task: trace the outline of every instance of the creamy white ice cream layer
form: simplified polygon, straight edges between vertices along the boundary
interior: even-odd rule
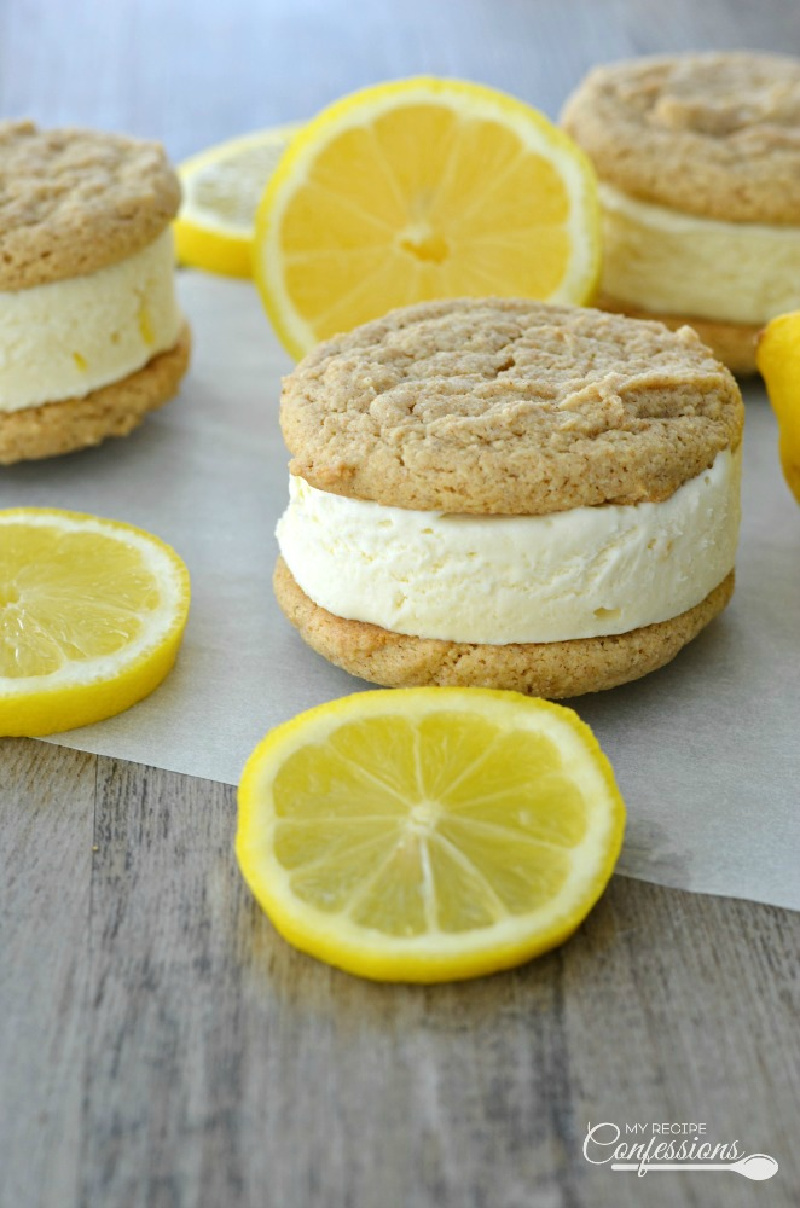
[[[276,530],[281,553],[297,583],[313,601],[339,617],[370,622],[397,633],[469,643],[538,643],[615,634],[676,616],[702,601],[733,569],[739,528],[741,454],[722,451],[709,469],[686,483],[664,502],[579,508],[546,516],[465,516],[400,509],[326,493],[293,476],[290,480],[290,503]]]
[[[0,291],[0,411],[10,411],[84,395],[97,388],[119,380],[145,365],[154,355],[176,344],[181,322],[174,291],[174,255],[171,229],[167,229],[157,240],[125,260],[88,275],[16,291]]]
[[[600,184],[600,195],[604,220],[603,291],[614,298],[651,311],[760,325],[779,313],[800,308],[800,228],[724,222],[699,218],[633,199],[606,184]]]

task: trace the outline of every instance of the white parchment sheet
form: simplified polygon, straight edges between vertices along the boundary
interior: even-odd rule
[[[63,458],[0,470],[0,506],[41,505],[87,511],[141,525],[174,545],[189,565],[193,583],[192,613],[177,668],[154,695],[117,718],[52,740],[68,746],[233,784],[251,748],[271,726],[323,701],[370,686],[332,667],[304,646],[273,602],[270,581],[276,548],[273,532],[287,495],[286,457],[278,427],[279,380],[292,364],[276,342],[251,285],[187,273],[181,275],[178,288],[196,340],[193,365],[180,397],[126,439]],[[774,421],[761,387],[747,386],[743,528],[735,599],[727,611],[668,667],[632,685],[573,701],[612,759],[629,811],[628,834],[619,872],[689,890],[743,897],[800,909],[800,512],[779,475]]]

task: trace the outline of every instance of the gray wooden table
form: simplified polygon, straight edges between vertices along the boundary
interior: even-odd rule
[[[518,971],[472,983],[426,989],[365,984],[302,957],[279,940],[243,885],[233,859],[234,791],[229,787],[31,741],[0,743],[0,1203],[3,1208],[418,1208],[590,1208],[675,1205],[798,1205],[800,1198],[800,916],[765,906],[695,896],[617,878],[580,932],[567,946]],[[175,158],[241,131],[307,115],[346,90],[384,78],[427,71],[475,78],[514,92],[552,113],[592,62],[660,50],[743,47],[800,51],[800,5],[790,0],[463,0],[175,0],[5,0],[0,6],[0,113],[51,123],[88,124],[162,138]],[[760,1186],[730,1174],[651,1173],[642,1179],[588,1164],[581,1151],[587,1126],[602,1122],[706,1122],[709,1137],[775,1155],[781,1171]]]

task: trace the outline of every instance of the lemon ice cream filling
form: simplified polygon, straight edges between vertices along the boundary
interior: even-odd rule
[[[152,357],[176,344],[181,322],[174,291],[174,259],[171,229],[167,230],[148,246],[122,261],[91,274],[15,291],[0,291],[0,411],[7,412],[81,396],[123,378],[144,366]]]
[[[710,468],[681,486],[666,502],[578,508],[546,516],[472,516],[400,509],[319,491],[297,476],[290,477],[290,503],[276,530],[281,553],[298,585],[314,603],[342,618],[370,622],[393,632],[420,637],[479,644],[542,643],[617,634],[677,616],[701,602],[733,569],[739,528],[741,453],[720,452]]]
[[[762,324],[778,314],[800,308],[800,227],[737,223],[700,218],[634,199],[607,184],[600,185],[604,232],[602,291],[617,301],[652,311],[747,324]]]

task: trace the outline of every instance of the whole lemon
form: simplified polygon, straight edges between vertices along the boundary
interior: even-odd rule
[[[757,365],[763,376],[768,394],[779,425],[779,452],[784,476],[796,499],[800,504],[800,310],[775,317],[761,333],[757,354]]]

